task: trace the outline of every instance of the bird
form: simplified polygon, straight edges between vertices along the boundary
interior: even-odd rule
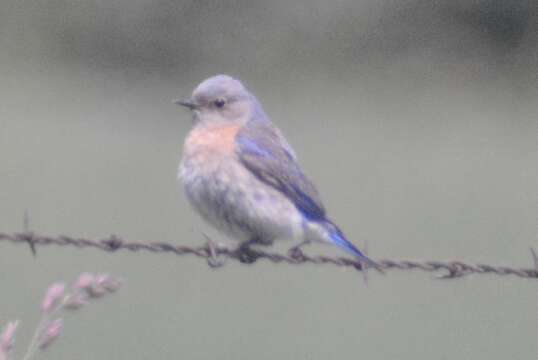
[[[178,175],[188,201],[204,220],[233,239],[239,241],[238,249],[244,262],[253,262],[251,245],[271,245],[275,240],[286,239],[301,240],[297,248],[305,244],[314,242],[329,243],[354,256],[362,268],[372,267],[380,270],[378,265],[357,248],[328,216],[317,189],[300,168],[295,152],[282,133],[270,120],[256,97],[236,78],[222,74],[205,79],[194,90],[190,98],[173,101],[191,111],[193,124],[185,140]]]

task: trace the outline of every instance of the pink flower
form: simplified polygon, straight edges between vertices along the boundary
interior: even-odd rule
[[[0,359],[2,355],[6,355],[12,348],[14,343],[16,330],[18,325],[18,321],[11,321],[13,322],[8,322],[3,331],[0,335]]]
[[[39,348],[41,349],[45,349],[57,338],[58,338],[61,333],[63,326],[63,322],[61,318],[58,318],[49,323],[43,332],[40,337]]]
[[[102,286],[109,292],[114,292],[120,289],[123,284],[123,281],[119,278],[107,275],[104,275],[104,276],[101,282]]]
[[[93,284],[95,280],[95,276],[93,274],[89,273],[81,273],[77,279],[74,284],[75,289],[85,290],[91,287]]]
[[[62,283],[54,283],[49,287],[43,300],[41,305],[41,309],[43,313],[48,313],[52,311],[58,304],[61,300],[64,294],[65,290],[65,285]]]
[[[104,296],[107,293],[115,292],[121,287],[122,283],[121,279],[105,274],[100,274],[95,276],[95,280],[93,284],[87,290],[90,297],[97,298]]]
[[[65,298],[63,308],[70,310],[76,310],[87,304],[87,297],[84,295],[79,291],[72,294],[68,294]]]

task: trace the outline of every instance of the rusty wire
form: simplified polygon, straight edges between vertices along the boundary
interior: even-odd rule
[[[10,234],[0,233],[0,241],[27,244],[34,251],[37,246],[51,245],[64,246],[73,246],[77,248],[95,248],[103,251],[114,252],[121,250],[125,250],[133,252],[144,251],[156,253],[172,253],[176,255],[190,255],[207,260],[208,264],[212,267],[222,266],[224,259],[231,259],[241,261],[241,254],[234,249],[218,246],[206,236],[207,244],[199,246],[175,245],[162,242],[137,242],[124,240],[114,235],[104,239],[98,240],[71,237],[63,235],[57,236],[46,236],[28,232]],[[481,264],[470,264],[460,261],[425,261],[380,259],[376,261],[381,272],[396,270],[418,270],[428,272],[439,272],[438,277],[446,279],[460,277],[471,274],[482,274],[511,275],[522,278],[538,279],[538,255],[531,247],[531,253],[534,260],[533,267],[519,268]],[[362,266],[358,261],[344,257],[310,256],[297,249],[286,254],[273,253],[257,250],[251,250],[255,260],[260,259],[265,259],[273,263],[284,263],[292,265],[309,264],[331,264],[337,266],[349,267],[362,272]]]

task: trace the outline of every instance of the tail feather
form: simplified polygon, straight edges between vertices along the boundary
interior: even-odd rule
[[[327,229],[329,232],[329,237],[331,242],[345,251],[357,257],[361,263],[365,264],[367,267],[371,267],[381,271],[380,265],[362,253],[354,244],[347,240],[341,230],[332,223],[328,223]]]

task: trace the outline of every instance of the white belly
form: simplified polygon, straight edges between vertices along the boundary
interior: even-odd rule
[[[297,209],[283,194],[260,181],[245,168],[234,158],[215,155],[211,156],[185,156],[180,165],[178,176],[182,181],[186,195],[190,202],[205,220],[234,239],[242,242],[254,239],[266,243],[270,243],[275,239],[282,239],[301,238],[303,234],[303,218]]]

